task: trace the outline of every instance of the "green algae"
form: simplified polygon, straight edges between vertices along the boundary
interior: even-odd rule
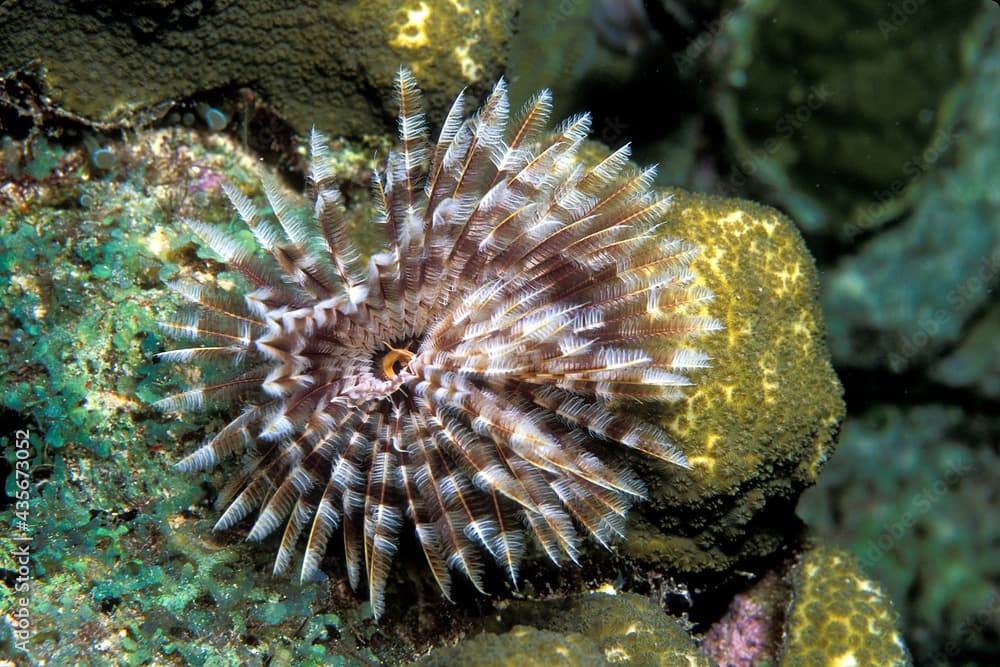
[[[94,176],[81,149],[68,152],[35,142],[24,161],[5,160],[10,178],[0,192],[3,203],[0,223],[0,297],[8,307],[0,317],[0,401],[31,434],[31,484],[26,514],[30,544],[32,637],[21,651],[6,625],[0,632],[0,650],[27,664],[144,664],[255,665],[284,651],[295,664],[371,664],[377,660],[369,651],[355,649],[354,628],[364,618],[349,606],[338,615],[313,616],[325,589],[267,577],[269,556],[248,547],[210,539],[214,512],[207,504],[208,474],[194,479],[170,469],[178,456],[177,443],[197,437],[205,423],[166,419],[147,405],[176,379],[151,359],[163,346],[156,322],[174,308],[162,287],[162,279],[192,265],[203,267],[211,263],[188,254],[190,235],[174,227],[174,218],[193,213],[192,204],[220,196],[211,186],[222,172],[239,188],[254,162],[234,151],[203,151],[193,136],[166,132],[115,147],[121,169]],[[0,569],[15,572],[13,536],[0,539]],[[0,523],[20,526],[12,505],[0,506]],[[12,588],[0,585],[0,607],[13,608],[16,596]],[[221,206],[198,211],[200,216],[211,220],[232,215]],[[4,481],[8,497],[13,497],[16,485],[13,472]],[[14,449],[5,449],[5,462],[13,470]]]

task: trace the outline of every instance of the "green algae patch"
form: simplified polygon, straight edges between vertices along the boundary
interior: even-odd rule
[[[292,664],[327,664],[344,659],[339,643],[359,617],[350,604],[318,628],[312,621],[325,591],[322,584],[301,588],[296,581],[269,578],[271,554],[242,544],[238,535],[212,537],[215,514],[205,487],[225,484],[221,479],[180,474],[172,468],[181,442],[197,440],[210,415],[200,422],[167,418],[147,405],[175,379],[153,357],[162,348],[158,323],[172,309],[161,282],[164,275],[206,270],[208,263],[189,251],[190,236],[174,220],[195,215],[218,224],[230,217],[217,190],[222,173],[234,187],[245,188],[255,161],[221,136],[203,142],[195,133],[167,131],[143,134],[113,147],[116,169],[94,175],[83,147],[63,151],[36,140],[19,160],[5,145],[6,178],[0,184],[0,329],[0,407],[30,435],[30,482],[24,528],[30,540],[32,633],[26,653],[16,648],[9,626],[0,627],[0,654],[12,656],[17,664],[155,664],[258,665],[284,651]],[[0,569],[17,572],[15,533],[0,537]],[[20,594],[0,581],[0,609],[13,609]],[[0,504],[0,524],[10,527],[20,520],[13,504]],[[2,470],[13,470],[15,451],[12,446],[3,451]],[[17,481],[12,473],[3,482],[11,497]],[[348,654],[374,660],[369,651],[352,649]]]
[[[624,548],[630,555],[685,572],[725,571],[746,557],[768,555],[786,543],[797,524],[792,511],[799,494],[814,482],[835,447],[835,438],[844,415],[842,388],[830,364],[823,321],[817,301],[817,277],[813,261],[792,222],[775,210],[750,202],[671,191],[675,203],[663,233],[700,244],[702,254],[691,264],[699,283],[713,290],[715,300],[700,306],[701,314],[719,319],[726,328],[701,338],[697,344],[712,357],[711,367],[695,375],[695,383],[684,400],[661,411],[660,422],[688,458],[692,468],[686,472],[632,456],[632,464],[648,472],[644,476],[650,488],[649,500],[636,506],[630,516],[631,527]]]
[[[100,125],[131,125],[147,114],[157,117],[159,104],[204,93],[249,88],[303,135],[314,125],[330,133],[354,136],[384,132],[396,111],[382,93],[392,89],[392,78],[401,64],[413,69],[428,97],[430,118],[443,117],[455,93],[465,86],[477,86],[480,93],[500,74],[518,3],[513,0],[422,0],[349,3],[310,0],[282,7],[263,2],[132,3],[126,10],[112,11],[97,2],[70,3],[41,0],[29,3],[5,3],[0,10],[0,62],[5,70],[31,62],[38,64],[46,98],[54,107]]]
[[[462,664],[472,667],[498,667],[511,664],[544,667],[555,665],[586,667],[593,665],[624,664],[665,667],[681,664],[697,667],[708,667],[713,663],[700,653],[685,629],[647,598],[632,594],[587,593],[558,599],[513,602],[499,615],[499,628],[462,641],[455,646],[434,651],[428,659],[416,664],[439,666]]]
[[[837,548],[818,546],[806,551],[794,575],[794,594],[785,625],[785,640],[779,665],[783,667],[837,667],[849,665],[882,665],[888,667],[912,665],[898,628],[898,616],[891,602],[876,583],[866,577],[853,556]]]

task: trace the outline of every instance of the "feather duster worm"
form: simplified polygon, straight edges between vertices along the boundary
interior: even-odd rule
[[[506,86],[501,79],[480,110],[466,118],[461,95],[453,104],[435,145],[430,143],[418,89],[408,70],[397,76],[400,146],[373,179],[383,248],[364,258],[349,235],[324,136],[311,137],[312,216],[294,217],[275,183],[265,180],[265,193],[274,215],[264,218],[246,196],[228,186],[225,192],[257,243],[252,249],[217,228],[189,219],[188,227],[247,281],[244,295],[182,283],[170,285],[191,304],[164,327],[197,345],[160,354],[166,361],[198,364],[225,377],[158,402],[173,412],[200,409],[211,398],[245,406],[237,417],[177,465],[186,471],[207,470],[228,454],[247,453],[251,462],[224,493],[218,529],[226,529],[257,511],[248,539],[259,540],[285,526],[273,570],[286,572],[296,545],[304,536],[303,581],[315,577],[331,536],[340,531],[351,585],[367,582],[373,613],[384,612],[384,588],[402,530],[413,530],[440,591],[448,598],[456,571],[482,591],[484,560],[492,560],[515,582],[529,532],[552,561],[577,560],[581,531],[603,545],[623,535],[628,504],[644,495],[643,483],[631,471],[606,463],[595,452],[610,441],[684,467],[687,460],[659,427],[611,409],[620,400],[661,402],[679,399],[692,371],[707,366],[707,355],[690,346],[695,337],[721,327],[715,320],[683,314],[713,295],[694,283],[689,266],[697,247],[655,234],[671,202],[650,192],[655,170],[632,168],[627,145],[588,169],[576,156],[589,130],[589,116],[574,116],[549,132],[550,95],[543,90],[511,119]]]

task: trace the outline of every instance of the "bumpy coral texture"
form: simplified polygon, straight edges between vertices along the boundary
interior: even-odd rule
[[[274,182],[265,181],[265,192],[276,221],[263,217],[245,195],[227,187],[226,193],[256,241],[253,248],[212,225],[187,221],[194,233],[247,281],[243,295],[192,284],[171,285],[192,304],[164,326],[201,345],[163,353],[165,360],[194,364],[211,382],[159,401],[162,408],[185,412],[217,399],[246,406],[233,421],[178,464],[184,470],[210,469],[225,455],[248,453],[250,463],[222,495],[228,506],[215,528],[225,530],[259,509],[248,539],[260,540],[285,524],[274,572],[286,571],[302,532],[308,532],[301,579],[314,579],[331,536],[340,529],[352,586],[366,579],[375,616],[384,612],[384,589],[403,525],[412,525],[431,571],[446,598],[456,570],[481,590],[484,554],[515,580],[529,531],[554,563],[578,558],[578,527],[602,545],[623,535],[628,504],[645,493],[636,475],[601,459],[610,442],[686,467],[686,459],[660,428],[615,409],[616,404],[679,399],[692,371],[707,366],[707,356],[691,346],[693,338],[721,327],[717,321],[692,314],[712,293],[694,283],[689,266],[697,247],[655,234],[671,202],[649,192],[654,170],[629,167],[627,145],[589,169],[576,157],[590,127],[587,115],[574,117],[548,132],[549,93],[539,92],[510,123],[506,85],[500,80],[480,110],[466,119],[461,95],[453,104],[434,146],[429,142],[418,90],[409,72],[400,70],[397,81],[401,146],[373,180],[384,247],[367,259],[351,240],[322,135],[311,138],[313,216],[295,217]]]

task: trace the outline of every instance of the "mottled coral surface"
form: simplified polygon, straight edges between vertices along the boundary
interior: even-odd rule
[[[240,88],[258,96],[302,134],[314,125],[329,133],[357,136],[382,132],[396,113],[391,104],[392,76],[401,63],[409,66],[422,82],[436,116],[443,114],[455,93],[464,86],[488,88],[500,72],[517,7],[517,2],[413,0],[409,2],[283,2],[272,0],[249,2],[194,2],[134,3],[127,9],[100,2],[57,2],[50,0],[33,0],[0,6],[0,74],[24,66],[39,72],[50,105],[98,123],[129,125],[166,101],[219,92],[232,99]]]

